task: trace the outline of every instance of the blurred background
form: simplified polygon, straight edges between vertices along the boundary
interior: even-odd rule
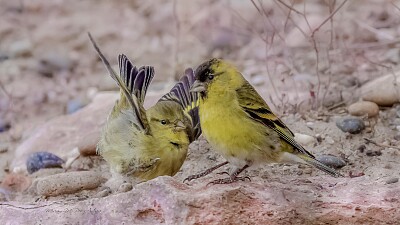
[[[153,65],[157,72],[150,92],[166,93],[187,67],[194,67],[210,57],[221,57],[233,62],[279,114],[304,112],[310,109],[330,108],[340,104],[353,101],[359,97],[358,87],[372,79],[395,71],[398,66],[400,55],[400,1],[380,0],[358,0],[346,1],[326,0],[304,1],[299,0],[247,1],[242,0],[166,1],[125,0],[115,1],[96,0],[76,1],[55,0],[15,1],[0,0],[0,134],[1,152],[12,151],[18,143],[32,133],[34,127],[60,115],[72,113],[90,103],[97,92],[117,90],[115,83],[108,75],[88,39],[87,32],[91,33],[110,62],[116,66],[118,54],[124,53],[135,63]]]

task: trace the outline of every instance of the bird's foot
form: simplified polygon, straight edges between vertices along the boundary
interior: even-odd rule
[[[189,181],[194,180],[200,178],[209,174],[215,170],[229,163],[226,161],[206,170],[205,171],[198,174],[193,175],[189,176],[186,178],[185,178],[183,182],[187,182],[185,181],[191,182]]]
[[[196,179],[200,178],[207,175],[213,171],[211,171],[207,170],[203,172],[198,174],[188,176],[188,177],[184,179],[183,183],[187,181],[188,182],[189,182]]]

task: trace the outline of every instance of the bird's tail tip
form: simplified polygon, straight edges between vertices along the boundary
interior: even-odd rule
[[[332,168],[322,163],[317,160],[304,155],[298,156],[307,163],[332,176],[337,178],[340,177],[344,177],[344,175]]]

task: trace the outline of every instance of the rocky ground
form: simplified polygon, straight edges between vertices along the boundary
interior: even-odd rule
[[[24,2],[0,1],[3,18],[0,22],[0,190],[0,222],[32,224],[56,220],[57,224],[71,223],[94,224],[113,223],[133,221],[138,224],[396,224],[400,218],[399,164],[400,160],[400,72],[399,67],[400,1],[349,1],[342,5],[338,1],[333,7],[324,1],[285,3],[290,1],[245,2],[241,1],[207,1],[189,2],[180,0],[155,3],[146,1],[121,1],[117,3],[106,1],[44,1]],[[100,131],[117,96],[117,87],[108,76],[87,38],[88,30],[93,35],[108,58],[116,65],[116,55],[122,52],[139,64],[150,64],[156,67],[156,76],[146,99],[146,107],[151,106],[169,89],[185,67],[194,66],[211,57],[223,57],[235,63],[292,131],[296,133],[296,139],[321,160],[339,169],[345,178],[332,178],[308,166],[275,164],[251,168],[244,173],[252,180],[228,185],[206,186],[208,182],[225,175],[215,174],[184,184],[183,179],[223,161],[222,157],[214,152],[203,138],[191,144],[188,157],[180,171],[175,177],[161,177],[106,196],[103,185],[110,176],[107,164],[94,152]],[[62,167],[37,170],[47,156]],[[230,170],[229,166],[218,171]]]

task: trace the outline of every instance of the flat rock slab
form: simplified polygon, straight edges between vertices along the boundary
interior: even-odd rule
[[[266,183],[248,182],[240,182],[228,185],[205,186],[208,181],[194,186],[189,186],[173,178],[167,177],[160,177],[148,182],[137,185],[132,191],[101,198],[97,198],[81,201],[72,201],[42,202],[30,205],[13,202],[0,203],[0,219],[3,223],[28,224],[120,224],[124,222],[128,224],[397,224],[400,219],[400,187],[398,183],[392,184],[386,184],[382,182],[370,181],[366,177],[331,179],[323,179],[319,177],[307,179],[295,179],[285,184],[275,181]]]

